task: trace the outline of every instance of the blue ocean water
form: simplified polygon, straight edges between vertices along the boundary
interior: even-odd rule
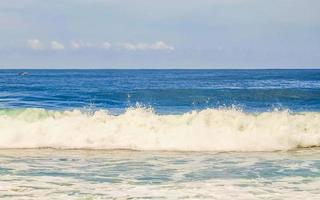
[[[211,199],[236,199],[242,200],[271,199],[276,200],[291,199],[320,199],[320,70],[0,70],[0,199],[7,199]]]
[[[235,106],[247,111],[266,111],[274,109],[289,109],[293,111],[318,111],[320,107],[320,70],[0,70],[0,108],[41,108],[62,110],[66,109],[92,107],[114,110],[121,110],[130,106],[134,106],[138,103],[144,106],[150,106],[159,112],[169,113],[184,112],[196,109],[227,107]],[[18,76],[23,71],[28,72],[28,76]]]

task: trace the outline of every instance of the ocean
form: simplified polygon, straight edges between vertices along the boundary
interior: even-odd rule
[[[0,199],[235,199],[320,199],[320,70],[141,70],[37,70],[0,70]]]

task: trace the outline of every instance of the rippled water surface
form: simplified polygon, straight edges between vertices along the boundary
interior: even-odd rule
[[[159,199],[167,198],[172,199],[302,199],[318,199],[320,195],[320,168],[319,149],[302,149],[294,151],[261,153],[239,153],[235,152],[223,153],[204,152],[199,153],[120,151],[58,150],[44,149],[35,150],[0,150],[0,198],[35,199]]]
[[[139,103],[146,106],[151,106],[161,113],[179,113],[197,109],[237,106],[248,111],[266,111],[279,108],[301,111],[320,110],[320,70],[26,70],[28,76],[19,76],[20,70],[0,70],[0,108],[29,108],[64,109],[93,107],[117,111],[135,105]]]

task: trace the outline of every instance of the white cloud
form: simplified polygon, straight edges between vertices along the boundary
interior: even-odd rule
[[[124,43],[120,45],[123,49],[130,50],[134,50],[132,51],[139,50],[165,50],[170,51],[174,50],[174,47],[165,43],[166,42],[160,41],[158,41],[154,43],[138,43],[134,44],[130,43]]]
[[[153,49],[162,50],[174,50],[174,47],[169,45],[162,41],[159,41],[151,45],[152,50]]]
[[[52,41],[51,44],[51,48],[54,50],[61,50],[65,49],[64,45],[56,41]]]
[[[71,47],[74,49],[86,48],[93,47],[94,45],[90,43],[86,42],[84,42],[80,40],[81,41],[71,41]]]
[[[156,41],[158,42],[150,43],[123,43],[119,44],[119,48],[131,51],[146,50],[155,50],[172,51],[175,49],[173,46],[166,43],[162,41]],[[113,47],[111,43],[107,42],[98,43],[84,42],[80,40],[81,41],[70,41],[69,45],[68,47],[72,49],[80,49],[84,48],[99,49],[103,49],[108,50],[112,48]],[[45,49],[45,43],[43,43],[37,39],[31,39],[27,41],[28,48],[29,47],[35,50],[41,50]],[[51,50],[63,50],[67,48],[65,45],[59,42],[55,41],[51,41],[48,45],[49,46]]]
[[[77,49],[81,48],[81,44],[79,42],[73,41],[71,43],[71,47],[75,49]]]
[[[27,42],[28,47],[34,50],[40,50],[44,49],[44,45],[43,44],[40,40],[36,39],[29,39]]]
[[[108,42],[105,42],[101,44],[101,48],[106,49],[110,49],[112,45]]]
[[[137,50],[137,49],[136,45],[129,43],[124,43],[120,45],[121,47],[127,50]]]
[[[78,41],[73,41],[70,43],[72,48],[74,49],[87,48],[95,48],[110,49],[112,47],[111,43],[107,42],[100,43],[100,44],[88,42]]]

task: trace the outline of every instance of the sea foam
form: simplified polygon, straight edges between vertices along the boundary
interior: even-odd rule
[[[96,111],[90,114],[79,110],[65,111],[50,111],[42,109],[25,109],[21,110],[9,109],[0,111],[0,148],[48,148],[75,149],[116,149],[182,151],[264,151],[289,150],[301,147],[309,147],[320,146],[320,113],[316,112],[292,113],[288,111],[277,111],[257,113],[247,113],[234,109],[208,109],[176,115],[164,115],[156,114],[152,109],[138,108],[131,108],[118,115],[111,114],[105,110]]]

